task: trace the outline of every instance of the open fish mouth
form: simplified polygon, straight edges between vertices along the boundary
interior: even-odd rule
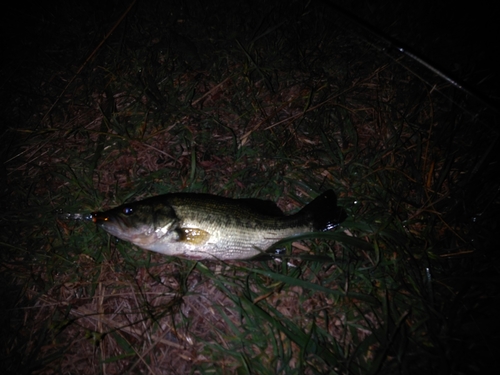
[[[125,240],[129,241],[133,234],[133,230],[131,228],[130,223],[127,223],[125,219],[118,216],[110,215],[105,212],[94,212],[89,215],[89,219],[94,223],[99,226],[112,235]]]
[[[89,219],[96,224],[99,225],[110,221],[110,216],[103,212],[94,212],[90,214],[89,215]]]

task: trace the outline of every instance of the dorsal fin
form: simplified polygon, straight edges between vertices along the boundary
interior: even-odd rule
[[[283,212],[274,202],[267,200],[263,200],[255,198],[245,198],[241,199],[237,199],[238,203],[245,207],[254,211],[262,215],[273,216],[278,217],[285,216]]]

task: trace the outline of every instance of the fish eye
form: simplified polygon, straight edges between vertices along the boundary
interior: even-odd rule
[[[122,212],[123,214],[129,216],[127,215],[131,215],[134,212],[132,208],[130,207],[124,207],[122,210]]]

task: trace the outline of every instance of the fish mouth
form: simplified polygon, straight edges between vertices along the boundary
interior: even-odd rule
[[[110,217],[104,213],[100,212],[93,212],[89,215],[89,219],[93,221],[92,222],[98,225],[102,225],[103,223],[108,222],[110,221]]]
[[[110,234],[118,238],[135,243],[137,239],[141,237],[145,229],[141,227],[137,228],[133,225],[129,219],[112,213],[104,212],[94,212],[90,215],[93,223],[94,223]]]
[[[156,240],[156,237],[151,235],[145,226],[136,227],[132,225],[131,221],[126,218],[106,212],[94,212],[90,214],[90,220],[111,235],[123,240],[131,242],[141,247],[150,245],[152,241]]]
[[[94,212],[90,214],[90,218],[92,222],[101,227],[109,233],[118,237],[122,237],[124,232],[125,234],[127,229],[127,224],[120,218],[115,217],[114,215],[110,215],[104,212]]]

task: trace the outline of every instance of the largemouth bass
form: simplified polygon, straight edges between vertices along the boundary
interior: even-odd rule
[[[162,195],[123,205],[104,212],[94,212],[90,216],[93,222],[115,237],[132,243],[141,248],[172,256],[176,256],[191,259],[216,259],[225,260],[250,259],[264,252],[281,239],[310,232],[331,230],[339,225],[346,217],[345,211],[337,205],[337,199],[333,190],[328,190],[296,213],[287,216],[272,202],[255,199],[231,199],[207,194],[185,193],[175,193]]]

